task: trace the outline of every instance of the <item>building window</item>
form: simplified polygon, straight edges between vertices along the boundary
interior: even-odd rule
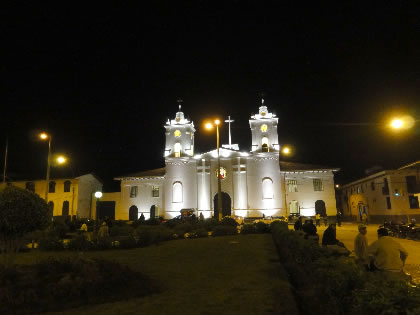
[[[416,176],[406,176],[407,192],[410,193],[416,193],[420,192],[418,188],[418,186]]]
[[[374,191],[375,189],[375,184],[372,180],[371,185],[371,190]]]
[[[386,197],[387,209],[391,209],[391,202],[390,197]]]
[[[134,205],[132,205],[129,209],[129,221],[133,221],[138,219],[138,208]]]
[[[181,144],[177,142],[178,143],[175,143],[174,147],[174,151],[175,157],[180,157],[181,155],[181,148],[182,150]]]
[[[288,192],[296,192],[298,191],[297,186],[297,180],[288,180],[287,182],[288,188]]]
[[[268,139],[267,137],[263,137],[262,140],[262,152],[269,152]]]
[[[409,205],[410,209],[419,209],[419,203],[418,196],[410,195],[409,196]]]
[[[322,179],[313,179],[314,192],[315,191],[323,191],[323,186]]]
[[[183,187],[181,182],[174,182],[173,187],[172,195],[172,199],[174,203],[179,203],[183,201]]]
[[[389,195],[389,189],[388,182],[387,178],[384,178],[384,185],[382,189],[383,196],[384,195]]]
[[[273,199],[273,182],[271,178],[264,178],[262,181],[263,195],[263,199]]]
[[[71,182],[72,181],[65,181],[64,184],[64,192],[70,192]]]
[[[69,201],[65,201],[63,202],[62,211],[62,216],[68,216],[69,214]]]
[[[35,184],[32,182],[27,182],[25,185],[25,186],[27,190],[32,192],[35,193]]]
[[[159,197],[159,186],[152,186],[152,197]]]
[[[130,198],[134,198],[137,197],[138,190],[138,186],[131,186],[130,189]]]
[[[49,193],[55,193],[55,189],[56,183],[54,181],[50,181],[52,182],[49,182]]]

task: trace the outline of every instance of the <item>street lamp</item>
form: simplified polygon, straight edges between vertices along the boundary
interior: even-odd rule
[[[49,186],[50,172],[51,154],[51,135],[46,133],[42,133],[41,132],[40,137],[42,140],[48,140],[48,153],[47,164],[46,183],[45,197],[45,201],[48,205],[48,198]]]
[[[102,196],[102,192],[100,191],[96,191],[94,195],[96,199],[95,210],[95,219],[93,232],[96,233],[97,226],[97,222],[98,214],[97,216],[98,210],[98,206],[99,200]]]
[[[214,122],[215,126],[216,124],[217,144],[217,148],[218,168],[217,172],[218,190],[217,204],[218,206],[218,218],[217,216],[218,221],[221,221],[222,217],[222,206],[221,185],[221,180],[220,159],[220,155],[219,134],[219,130],[220,120],[216,119]],[[212,123],[208,123],[204,126],[209,130],[213,128],[213,124]]]

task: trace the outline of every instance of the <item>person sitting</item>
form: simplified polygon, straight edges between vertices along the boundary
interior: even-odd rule
[[[317,229],[313,222],[313,220],[311,219],[304,224],[302,228],[305,233],[304,239],[310,239],[318,241],[319,239],[319,237],[317,233]]]
[[[378,236],[378,240],[372,243],[368,248],[368,253],[371,260],[371,265],[373,270],[377,270],[385,272],[389,275],[391,273],[397,273],[402,274],[405,261],[409,253],[396,241],[391,237],[388,236],[388,230],[385,228],[379,228],[377,231]]]
[[[368,251],[368,244],[366,236],[367,232],[367,226],[364,224],[360,224],[358,227],[359,233],[356,237],[354,241],[354,250],[356,258],[356,262],[364,266],[367,270],[369,269],[368,264],[369,266]]]
[[[331,223],[327,229],[324,232],[322,239],[322,244],[323,246],[333,250],[333,252],[339,254],[344,255],[348,255],[350,252],[345,247],[343,243],[336,239],[336,225],[335,223]]]

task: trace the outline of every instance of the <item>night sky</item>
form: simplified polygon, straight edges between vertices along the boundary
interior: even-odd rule
[[[113,177],[164,166],[164,125],[168,118],[173,119],[178,109],[177,98],[183,98],[182,110],[196,125],[196,152],[204,152],[215,148],[216,136],[203,130],[202,123],[208,117],[233,118],[232,133],[233,143],[239,143],[241,150],[250,151],[251,135],[248,121],[251,114],[257,113],[262,93],[269,110],[279,117],[279,143],[293,145],[294,155],[284,159],[300,162],[342,168],[336,176],[337,182],[344,183],[364,175],[366,169],[374,167],[391,168],[420,160],[420,124],[407,131],[393,134],[383,126],[393,114],[405,113],[420,120],[420,8],[417,1],[391,1],[371,2],[337,1],[325,7],[316,2],[310,7],[306,2],[256,1],[153,1],[131,6],[135,2],[97,2],[95,6],[70,2],[56,4],[28,1],[3,4],[0,13],[2,39],[0,141],[3,165],[5,144],[8,137],[8,176],[12,179],[44,178],[46,169],[47,145],[36,138],[38,131],[47,130],[53,135],[52,150],[70,156],[70,164],[62,169],[52,168],[52,176],[68,176],[94,172],[105,181],[105,192],[119,189],[112,181]],[[227,124],[222,129],[222,143],[228,143]]]

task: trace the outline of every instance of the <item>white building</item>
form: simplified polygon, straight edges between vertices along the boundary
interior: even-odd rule
[[[319,211],[332,215],[336,215],[336,206],[333,173],[336,169],[279,161],[280,149],[277,130],[278,118],[263,105],[257,114],[253,115],[249,121],[251,132],[252,145],[250,152],[240,151],[237,144],[223,145],[220,149],[220,169],[223,215],[238,215],[246,217],[259,217],[263,215],[287,215],[292,212],[304,215],[315,215],[315,202]],[[121,181],[121,194],[105,194],[102,200],[115,201],[115,219],[125,220],[138,218],[142,213],[146,218],[158,216],[172,218],[180,214],[181,209],[192,208],[206,217],[212,217],[218,209],[217,200],[218,182],[217,178],[218,160],[217,149],[200,154],[194,153],[194,123],[186,118],[180,108],[173,120],[168,120],[165,126],[166,142],[164,152],[166,167],[114,178]]]

